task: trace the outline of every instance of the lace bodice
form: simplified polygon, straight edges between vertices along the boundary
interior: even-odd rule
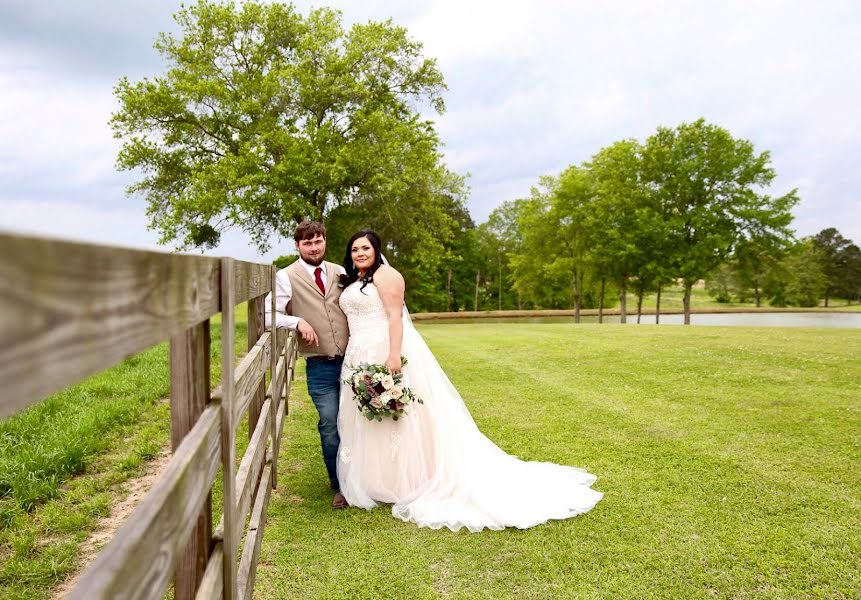
[[[342,310],[347,317],[351,336],[364,331],[387,332],[388,320],[382,300],[374,284],[370,283],[360,290],[362,283],[357,281],[350,285],[342,292],[339,302]]]

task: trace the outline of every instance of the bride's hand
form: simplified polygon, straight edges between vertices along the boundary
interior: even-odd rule
[[[389,370],[393,374],[400,372],[402,367],[401,361],[400,357],[389,356],[386,361],[385,365]]]

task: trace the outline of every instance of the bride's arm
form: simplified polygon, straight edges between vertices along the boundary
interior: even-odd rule
[[[404,299],[404,292],[405,288],[404,279],[398,271],[387,265],[382,265],[374,274],[374,283],[380,295],[388,318],[389,338],[389,354],[385,363],[393,374],[401,370],[401,348],[403,333],[402,310]]]

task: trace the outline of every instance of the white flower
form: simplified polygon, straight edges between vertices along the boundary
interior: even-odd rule
[[[369,404],[373,407],[377,409],[378,409],[382,408],[383,404],[382,400],[378,397],[379,398],[373,398],[371,399]]]
[[[378,383],[383,379],[384,375],[383,373],[378,372],[373,374],[372,379],[373,383]]]
[[[362,378],[360,374],[355,374],[352,381],[354,387],[358,387],[360,382],[362,381]]]
[[[394,379],[391,375],[386,375],[382,380],[381,382],[384,388],[384,389],[388,390],[392,388],[395,384]]]
[[[395,386],[390,389],[389,389],[387,393],[393,398],[395,399],[399,399],[403,394],[403,390],[399,387]]]
[[[378,397],[383,404],[387,404],[392,398],[392,397],[389,392],[387,392],[382,394]]]

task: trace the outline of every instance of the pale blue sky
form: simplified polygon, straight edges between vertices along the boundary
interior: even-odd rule
[[[419,2],[368,0],[330,3],[343,11],[346,23],[392,17],[425,45],[426,55],[438,59],[450,89],[445,98],[449,109],[437,122],[450,168],[470,176],[470,211],[478,223],[503,201],[526,196],[539,177],[588,159],[598,148],[624,137],[646,138],[659,125],[671,126],[702,117],[754,142],[758,150],[771,150],[778,177],[771,192],[779,195],[797,186],[801,197],[794,226],[800,236],[831,226],[861,243],[861,110],[861,10],[856,2],[723,1],[581,2],[535,0],[528,2],[429,0]],[[106,123],[115,106],[111,88],[123,74],[135,79],[158,73],[163,65],[151,45],[158,32],[174,29],[171,16],[180,2],[84,0],[4,0],[0,6],[0,225],[1,229],[152,248],[157,236],[146,230],[145,201],[124,195],[131,175],[113,170],[118,144]],[[287,250],[287,244],[273,239],[274,250],[261,258],[240,234],[226,236],[222,246],[210,253],[255,260],[269,259]],[[321,3],[296,2],[301,11]]]

